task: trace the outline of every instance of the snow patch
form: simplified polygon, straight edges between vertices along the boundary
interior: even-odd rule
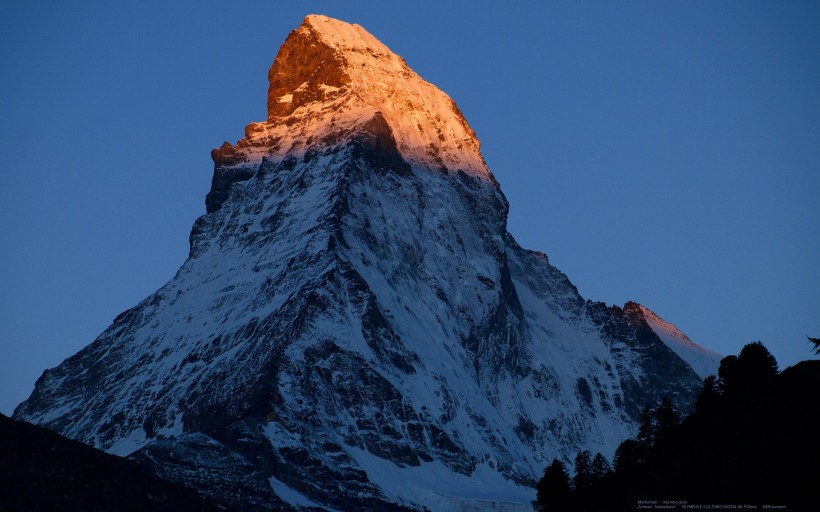
[[[127,456],[141,448],[146,444],[147,440],[145,431],[140,428],[130,433],[128,436],[121,438],[106,451],[111,454],[123,457]]]
[[[378,457],[365,450],[356,447],[346,446],[346,450],[366,472],[370,481],[378,485],[389,498],[397,502],[411,504],[420,504],[430,509],[443,512],[497,510],[532,511],[530,504],[535,497],[534,489],[523,487],[505,478],[487,464],[479,464],[471,475],[456,473],[439,461],[423,462],[417,467],[400,467],[389,461]]]
[[[271,476],[270,481],[270,485],[277,496],[288,504],[299,507],[310,507],[325,508],[293,489],[282,482]]]
[[[177,413],[174,422],[172,426],[168,427],[161,428],[157,430],[158,437],[175,437],[183,434],[184,430],[183,417],[183,413]]]

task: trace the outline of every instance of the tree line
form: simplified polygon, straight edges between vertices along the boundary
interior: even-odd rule
[[[576,455],[573,478],[563,462],[555,458],[547,468],[536,487],[535,510],[542,512],[561,512],[609,510],[634,510],[639,499],[676,499],[711,500],[712,504],[732,500],[737,504],[778,504],[777,499],[793,506],[809,496],[817,478],[816,461],[820,451],[813,428],[820,419],[820,400],[816,391],[820,382],[820,361],[805,361],[779,375],[777,361],[761,342],[746,344],[737,356],[728,356],[721,360],[717,375],[705,379],[692,414],[683,421],[670,399],[664,397],[653,407],[646,407],[640,416],[637,436],[622,442],[615,452],[612,468],[600,452],[593,457],[588,450]]]

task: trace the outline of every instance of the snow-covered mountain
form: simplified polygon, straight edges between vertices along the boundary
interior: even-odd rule
[[[454,102],[358,25],[310,15],[281,48],[269,73],[268,120],[247,126],[245,139],[213,150],[215,170],[206,213],[193,224],[189,259],[163,288],[120,316],[89,346],[41,376],[31,397],[17,408],[14,415],[89,444],[148,464],[161,476],[189,484],[231,508],[268,510],[288,506],[322,506],[339,510],[478,509],[490,502],[529,503],[531,487],[553,456],[569,460],[582,448],[611,455],[619,442],[634,433],[639,412],[666,395],[687,410],[704,375],[716,371],[719,356],[700,347],[643,306],[628,302],[622,309],[584,300],[569,280],[541,253],[521,248],[506,230],[508,203],[481,156],[479,141]]]

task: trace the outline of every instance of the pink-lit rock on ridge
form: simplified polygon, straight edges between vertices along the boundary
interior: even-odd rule
[[[281,48],[269,73],[268,121],[247,125],[245,137],[234,145],[226,143],[212,153],[217,168],[247,168],[257,166],[264,157],[276,160],[288,157],[301,158],[308,149],[342,143],[374,118],[382,118],[389,129],[399,154],[410,165],[446,171],[459,171],[493,180],[481,154],[479,141],[454,101],[445,93],[410,69],[404,60],[360,26],[319,15],[308,15],[301,26],[291,33]]]

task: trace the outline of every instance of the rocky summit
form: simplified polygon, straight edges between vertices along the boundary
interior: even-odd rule
[[[233,510],[273,510],[315,507],[337,510],[479,510],[503,504],[510,510],[526,510],[535,494],[531,487],[554,456],[569,461],[583,448],[611,456],[620,441],[634,434],[641,409],[669,396],[681,410],[689,409],[704,377],[716,370],[719,358],[638,303],[615,307],[584,300],[569,280],[543,253],[522,249],[506,230],[508,203],[481,155],[479,141],[455,103],[360,26],[320,16],[310,16],[286,39],[269,72],[268,120],[248,125],[244,139],[212,151],[215,169],[204,215],[192,226],[189,257],[167,285],[121,315],[90,345],[40,377],[31,396],[16,409],[15,416],[117,455],[127,456]]]

